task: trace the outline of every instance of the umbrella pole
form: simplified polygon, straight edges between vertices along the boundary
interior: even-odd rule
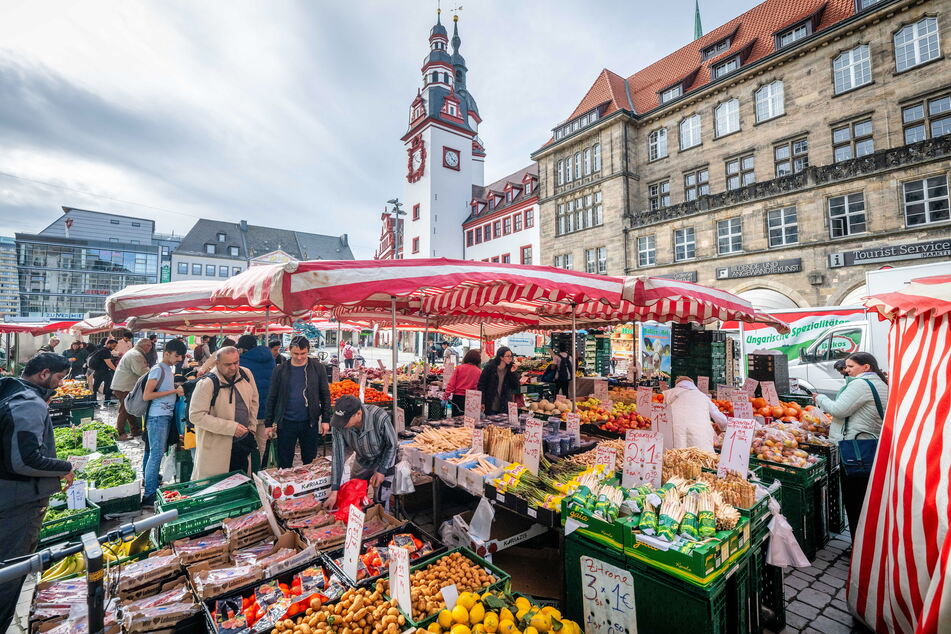
[[[11,361],[10,357],[11,351],[11,333],[7,332],[5,338],[5,350],[6,368],[8,372],[12,372],[11,367]]]
[[[395,297],[391,297],[392,336],[391,334],[392,362],[391,379],[393,403],[393,421],[394,427],[397,433],[403,431],[403,425],[398,425],[397,411],[398,407],[397,402],[398,385],[397,376],[398,353],[397,346],[397,330],[396,307],[396,301]]]
[[[265,342],[265,346],[269,343],[269,322],[270,306],[268,305],[265,312],[265,336],[264,340]]]
[[[427,313],[424,328],[424,333],[422,350],[422,354],[424,363],[423,384],[425,389],[427,386],[429,369],[427,339],[428,341],[428,331],[429,317]]]
[[[571,344],[572,376],[571,389],[572,411],[576,411],[576,398],[577,358],[576,331],[576,322],[575,305],[573,304],[571,308]]]

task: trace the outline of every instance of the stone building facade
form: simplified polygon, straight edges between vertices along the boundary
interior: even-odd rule
[[[948,182],[951,165],[951,64],[943,53],[951,44],[951,0],[835,0],[793,3],[769,0],[627,79],[604,70],[571,117],[557,128],[551,141],[534,154],[540,169],[542,262],[584,270],[577,258],[594,247],[607,249],[609,275],[638,274],[681,278],[738,292],[765,309],[854,303],[863,294],[864,272],[878,268],[951,259]],[[569,198],[600,189],[603,219],[592,227],[562,224]],[[588,174],[582,153],[580,180],[575,167],[577,148],[601,144],[601,172]],[[564,172],[570,157],[572,174]]]

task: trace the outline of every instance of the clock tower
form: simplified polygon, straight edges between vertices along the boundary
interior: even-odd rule
[[[481,186],[483,182],[485,152],[478,134],[478,126],[481,121],[475,101],[466,86],[467,66],[460,52],[461,40],[458,31],[458,15],[453,18],[452,49],[449,53],[450,39],[437,11],[437,23],[432,27],[429,38],[429,51],[421,66],[422,84],[410,106],[408,129],[402,138],[406,151],[406,170],[403,200],[407,213],[403,225],[402,252],[404,258],[425,258],[442,257],[463,259],[464,247],[462,226],[469,214],[473,185]]]

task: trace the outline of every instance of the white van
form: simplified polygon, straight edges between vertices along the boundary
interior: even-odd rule
[[[789,361],[789,377],[797,379],[802,387],[828,395],[834,396],[846,382],[841,374],[833,367],[836,361],[845,359],[851,354],[861,351],[870,351],[869,321],[851,322],[830,328],[824,332],[809,346],[800,349],[799,359]]]

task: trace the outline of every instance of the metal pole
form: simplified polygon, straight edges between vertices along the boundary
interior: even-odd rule
[[[5,338],[5,349],[6,367],[7,371],[12,373],[11,358],[10,359],[11,351],[11,333],[7,332]]]
[[[403,431],[404,425],[399,425],[397,417],[397,395],[398,391],[397,370],[398,360],[397,339],[396,298],[391,296],[392,338],[391,344],[392,350],[392,367],[391,371],[392,375],[391,383],[392,387],[393,405],[393,421],[394,427],[397,433]]]
[[[265,317],[266,322],[265,325],[265,346],[267,346],[269,341],[269,321],[270,305],[266,306]]]
[[[340,321],[338,319],[337,336],[336,341],[337,359],[338,371],[341,362],[342,348],[341,344],[342,330]]]
[[[424,363],[423,384],[423,388],[427,387],[429,369],[427,339],[428,341],[428,327],[429,319],[427,313],[424,327],[423,346],[423,351],[422,349]]]
[[[571,346],[572,350],[571,354],[572,364],[571,362],[572,372],[571,395],[572,405],[572,411],[576,411],[576,394],[577,362],[576,328],[576,307],[572,303],[571,310]]]
[[[739,355],[739,373],[741,382],[745,382],[748,370],[747,365],[746,357],[744,353],[745,345],[745,330],[743,321],[739,321],[739,348],[740,346]]]

